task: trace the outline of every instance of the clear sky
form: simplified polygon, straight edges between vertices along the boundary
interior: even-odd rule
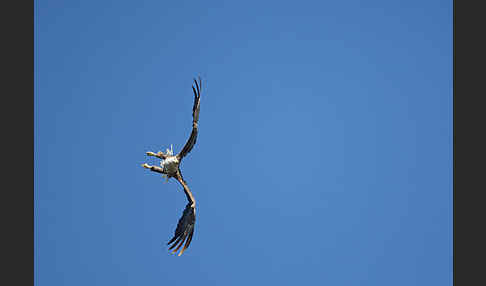
[[[35,1],[35,282],[37,286],[84,285],[452,285],[452,1],[429,0],[323,1],[52,1]],[[181,187],[174,179],[165,184],[160,176],[141,167],[141,163],[159,164],[154,158],[147,158],[144,152],[164,150],[172,144],[178,153],[191,132],[192,78],[200,74],[203,80],[198,143],[180,167],[198,202],[195,236],[189,249],[180,257],[169,254],[165,243],[171,238],[187,201]]]

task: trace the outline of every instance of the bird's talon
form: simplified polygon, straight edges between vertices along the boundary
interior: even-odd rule
[[[148,169],[152,168],[146,163],[142,164],[143,167]]]

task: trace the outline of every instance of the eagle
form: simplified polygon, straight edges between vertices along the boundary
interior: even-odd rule
[[[202,88],[200,76],[199,78],[199,85],[196,78],[192,87],[194,95],[194,102],[192,112],[192,131],[188,140],[182,149],[177,155],[173,155],[172,144],[170,149],[166,149],[165,153],[161,151],[157,153],[151,152],[146,152],[146,155],[156,157],[162,159],[160,166],[151,166],[146,163],[142,164],[143,167],[157,173],[161,173],[163,177],[165,177],[167,182],[171,178],[175,178],[182,186],[188,202],[178,223],[172,239],[166,244],[171,245],[168,250],[172,250],[173,254],[177,252],[185,242],[184,246],[178,254],[179,257],[189,246],[193,238],[196,216],[195,217],[196,206],[196,202],[190,189],[183,178],[180,168],[180,164],[183,158],[186,157],[195,145],[198,133],[198,123],[200,108],[200,92]]]

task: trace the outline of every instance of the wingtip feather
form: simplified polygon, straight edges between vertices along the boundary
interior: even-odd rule
[[[185,239],[187,235],[188,234],[182,236],[182,238],[183,238],[180,242],[176,249],[173,250],[172,253],[176,253],[182,245],[183,244]]]

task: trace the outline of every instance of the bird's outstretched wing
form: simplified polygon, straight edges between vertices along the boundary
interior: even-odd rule
[[[191,242],[194,233],[195,221],[195,200],[185,181],[183,179],[179,169],[177,173],[176,178],[181,184],[183,187],[188,200],[188,204],[187,204],[179,221],[173,237],[168,243],[168,245],[173,244],[169,247],[169,251],[175,247],[177,247],[171,253],[176,253],[185,241],[185,245],[179,253],[178,256],[182,255],[182,254],[189,246]]]
[[[199,78],[199,85],[195,78],[194,80],[194,84],[192,87],[194,94],[193,117],[193,128],[190,136],[188,140],[183,148],[179,154],[177,154],[178,159],[180,160],[184,157],[191,151],[194,146],[195,145],[198,133],[198,123],[200,107],[200,89],[202,89],[200,76]]]
[[[181,218],[179,219],[177,227],[175,231],[174,236],[168,243],[168,245],[173,244],[169,247],[169,251],[170,250],[177,246],[171,253],[176,253],[185,241],[186,242],[184,246],[177,256],[180,256],[187,249],[191,242],[194,233],[195,219],[195,209],[190,202],[189,204],[188,202]]]

